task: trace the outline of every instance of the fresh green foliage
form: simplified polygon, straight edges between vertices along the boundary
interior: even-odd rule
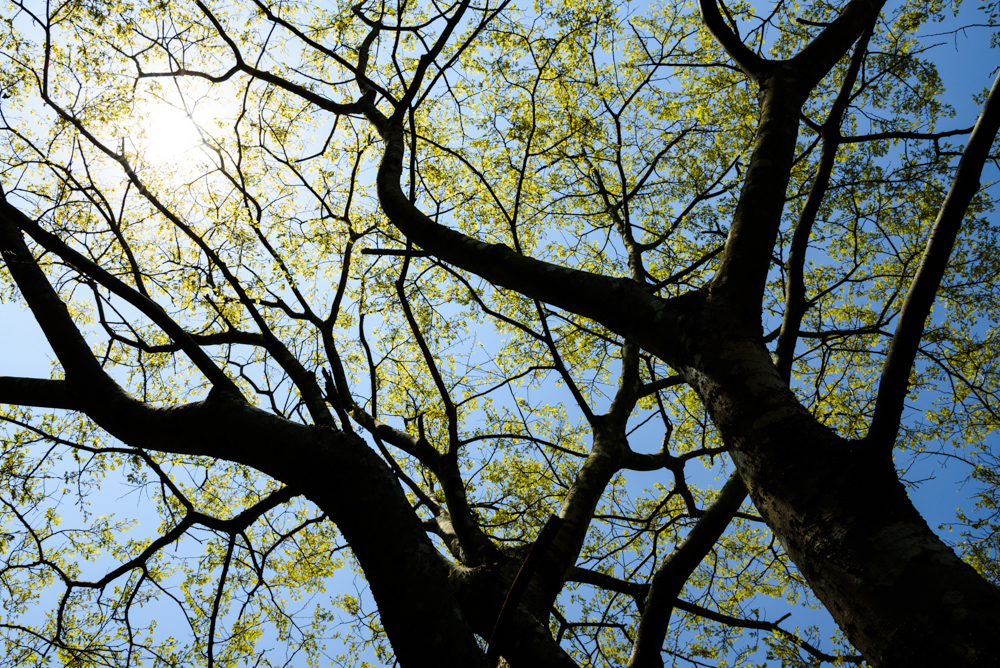
[[[651,576],[711,506],[734,466],[699,397],[660,359],[589,319],[495,285],[419,251],[383,215],[375,183],[384,148],[377,123],[355,101],[366,98],[390,116],[393,101],[406,100],[403,190],[433,221],[552,264],[636,281],[668,298],[702,287],[718,269],[757,130],[758,91],[702,26],[697,9],[685,3],[546,2],[443,6],[435,3],[69,1],[61,3],[7,2],[0,32],[0,175],[6,199],[89,260],[162,307],[259,408],[296,423],[333,423],[359,432],[392,469],[441,553],[460,569],[521,560],[551,513],[582,519],[586,529],[574,568],[546,624],[579,666],[617,666],[627,662]],[[392,665],[393,653],[359,565],[334,523],[298,491],[238,462],[131,447],[75,412],[4,406],[0,462],[0,665]],[[851,63],[849,52],[807,100],[762,316],[764,341],[773,349],[787,308],[788,254],[797,227],[808,232],[804,309],[791,369],[793,390],[814,416],[846,437],[863,437],[872,413],[882,360],[965,136],[974,119],[952,115],[927,34],[958,7],[913,0],[888,7],[876,25],[843,114],[821,133]],[[993,189],[985,188],[970,209],[914,368],[898,462],[929,452],[960,461],[978,499],[958,511],[956,546],[981,573],[997,583],[997,417],[1000,293]],[[820,606],[774,536],[747,501],[686,581],[663,649],[667,664],[739,666],[862,661],[832,623],[808,611]],[[33,244],[31,249],[106,372],[136,399],[159,407],[204,400],[212,383],[163,328],[115,295],[85,267]],[[836,3],[732,3],[726,14],[750,49],[773,59],[793,56],[840,12]],[[656,461],[653,473],[620,459],[600,469],[608,438]],[[828,186],[815,213],[803,213],[825,150],[836,152]],[[5,303],[24,304],[6,268],[0,274]],[[487,560],[468,536],[490,546]]]

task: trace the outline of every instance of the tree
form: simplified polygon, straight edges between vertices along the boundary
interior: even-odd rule
[[[346,643],[342,661],[360,661],[362,650],[401,665],[662,665],[664,657],[868,662],[873,665],[993,665],[1000,654],[996,501],[1000,480],[990,440],[997,426],[997,240],[980,174],[994,154],[1000,110],[995,83],[973,127],[954,124],[920,28],[943,17],[943,7],[862,0],[772,7],[675,2],[638,9],[612,3],[457,4],[170,3],[75,1],[8,4],[3,38],[3,201],[0,230],[5,297],[30,308],[54,355],[51,378],[0,377],[5,431],[0,496],[4,650],[13,665],[126,665],[266,665],[323,661],[332,635]],[[910,502],[893,454],[932,450],[949,441],[979,483],[979,510],[964,508],[963,560],[930,529]],[[826,607],[844,634],[828,652],[812,634],[759,613],[767,596]],[[369,595],[321,595],[352,566],[363,576]]]

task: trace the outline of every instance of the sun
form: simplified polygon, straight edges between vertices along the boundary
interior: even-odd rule
[[[179,168],[189,171],[210,161],[213,129],[217,132],[221,119],[225,118],[226,110],[223,103],[204,97],[194,101],[180,101],[155,98],[144,104],[133,112],[130,142],[135,153],[146,166],[171,170]]]
[[[150,109],[144,121],[145,149],[147,159],[159,162],[166,161],[170,162],[185,161],[191,158],[193,153],[199,152],[202,147],[204,130],[200,128],[194,115],[171,105],[161,104]]]

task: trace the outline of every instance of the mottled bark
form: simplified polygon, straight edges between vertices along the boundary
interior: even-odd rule
[[[809,584],[854,645],[875,666],[947,665],[952,666],[994,665],[1000,653],[1000,593],[942,543],[911,504],[893,466],[890,447],[843,439],[822,425],[800,405],[772,365],[769,354],[758,338],[724,339],[711,334],[728,325],[717,307],[706,305],[702,342],[714,354],[687,374],[729,446],[754,503]]]
[[[489,638],[491,634],[518,569],[521,563],[521,559],[510,559],[489,567],[483,566],[471,569],[456,566],[452,577],[454,586],[464,614],[470,625],[480,637]],[[559,644],[551,636],[548,626],[540,622],[529,610],[537,601],[538,591],[529,589],[527,595],[536,601],[524,601],[511,612],[506,623],[506,633],[498,641],[497,653],[513,668],[538,668],[557,667],[572,668],[577,665]]]
[[[940,541],[913,507],[895,473],[891,457],[895,428],[885,429],[863,443],[843,439],[819,423],[795,398],[785,378],[774,367],[761,335],[760,311],[795,149],[800,108],[814,86],[874,22],[883,3],[878,0],[855,0],[798,55],[786,62],[764,62],[739,45],[710,0],[701,5],[706,24],[745,72],[761,85],[762,106],[757,136],[720,268],[705,290],[668,300],[656,299],[633,282],[571,270],[523,257],[503,247],[481,243],[431,221],[408,202],[399,187],[404,151],[401,130],[390,126],[384,136],[387,146],[378,181],[380,202],[390,219],[410,240],[441,259],[474,272],[496,284],[596,320],[668,362],[700,396],[727,445],[756,506],[799,569],[855,646],[875,665],[992,665],[1000,654],[1000,594]],[[921,291],[933,299],[936,282]]]

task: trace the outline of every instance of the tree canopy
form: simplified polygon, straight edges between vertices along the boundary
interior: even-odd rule
[[[0,376],[0,664],[26,666],[454,665],[607,666],[816,664],[992,665],[1000,655],[998,397],[1000,390],[1000,252],[995,214],[999,92],[977,81],[978,118],[954,111],[937,69],[941,41],[970,39],[981,54],[996,46],[997,4],[987,3],[958,31],[958,3],[871,0],[751,2],[397,1],[7,1],[0,36],[0,287],[2,300],[30,311],[52,351],[49,377]],[[921,454],[969,484],[946,543],[908,501],[905,465]]]

